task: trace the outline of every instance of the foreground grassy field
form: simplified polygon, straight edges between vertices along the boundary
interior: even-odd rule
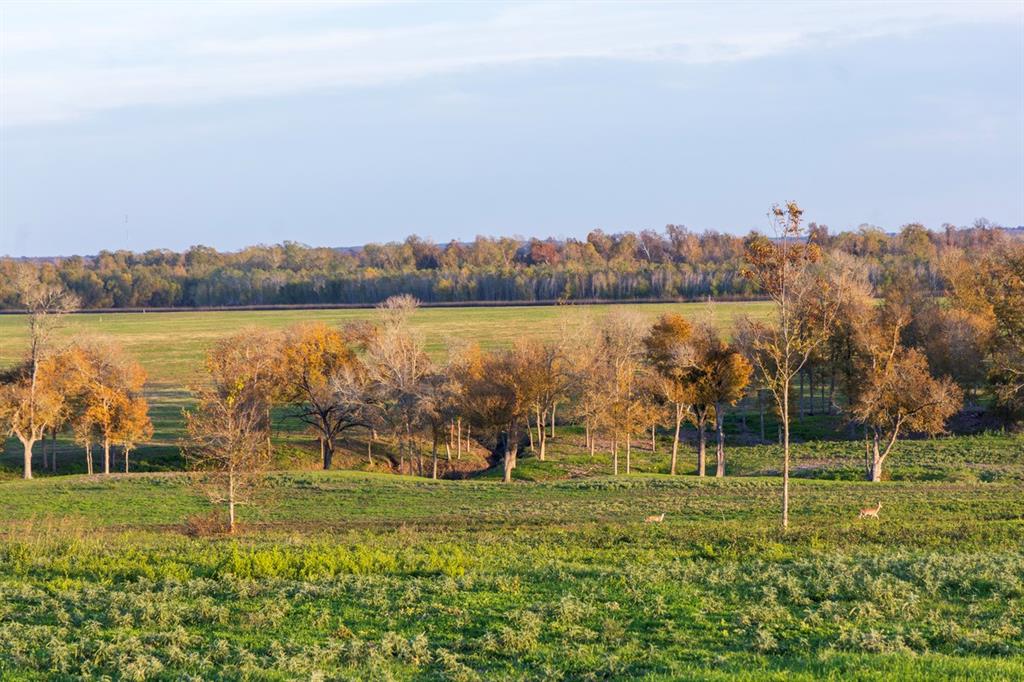
[[[439,482],[354,472],[272,474],[254,506],[243,510],[244,529],[240,537],[191,537],[183,529],[186,516],[207,512],[209,504],[184,474],[127,475],[106,480],[70,477],[0,483],[0,676],[12,679],[110,676],[127,679],[753,679],[1022,679],[1024,670],[1024,486],[1019,479],[994,482],[860,482],[805,480],[795,482],[793,528],[784,534],[777,526],[778,481],[750,476],[719,481],[649,475],[506,485],[483,480]],[[856,520],[856,508],[881,498],[882,521]],[[667,512],[663,524],[643,524],[645,514]]]

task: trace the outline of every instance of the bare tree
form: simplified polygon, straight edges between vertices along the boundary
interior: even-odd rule
[[[782,526],[789,527],[790,419],[791,397],[793,380],[803,369],[813,352],[827,338],[843,296],[843,289],[827,278],[815,267],[820,259],[820,249],[814,244],[803,240],[802,209],[792,200],[784,206],[774,206],[769,215],[777,238],[773,241],[759,235],[749,239],[746,248],[744,275],[752,280],[774,304],[775,318],[771,324],[763,324],[741,319],[741,333],[745,335],[752,353],[752,364],[775,401],[783,432],[783,457]]]
[[[653,397],[646,391],[643,376],[644,339],[647,335],[648,324],[641,315],[625,312],[613,312],[602,321],[599,332],[598,342],[600,346],[599,361],[594,373],[596,394],[593,398],[596,404],[596,425],[606,431],[612,438],[613,473],[618,474],[619,465],[618,446],[620,442],[625,443],[626,461],[626,474],[631,472],[631,439],[633,435],[646,429],[651,423]]]
[[[245,493],[258,481],[259,473],[269,464],[271,453],[267,445],[270,432],[268,413],[274,374],[271,370],[276,354],[277,338],[265,332],[250,331],[224,339],[209,351],[206,362],[208,380],[192,389],[198,401],[194,410],[184,410],[187,438],[181,444],[191,468],[212,472],[212,484],[207,491],[213,502],[226,504],[229,531],[234,532],[236,525],[235,506],[246,499]]]
[[[269,458],[265,444],[267,434],[264,408],[258,400],[250,400],[243,392],[223,395],[209,388],[197,390],[197,408],[185,412],[187,439],[181,446],[192,468],[213,473],[213,485],[209,490],[212,501],[226,505],[229,531],[233,533],[236,527],[236,505],[245,500],[244,492],[254,483],[258,474],[265,466]]]
[[[417,301],[409,295],[390,298],[378,307],[379,325],[367,343],[366,365],[377,394],[375,405],[382,422],[400,444],[400,470],[404,473],[406,457],[411,459],[415,446],[416,431],[420,425],[423,394],[427,378],[433,374],[434,368],[425,351],[425,343],[422,337],[411,325],[411,319],[418,306]],[[423,473],[421,455],[417,455],[419,474]]]

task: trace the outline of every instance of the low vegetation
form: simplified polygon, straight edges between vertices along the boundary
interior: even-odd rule
[[[791,528],[781,532],[776,516],[777,478],[604,477],[504,486],[497,482],[447,481],[345,472],[271,475],[260,493],[264,503],[241,509],[242,534],[199,538],[185,518],[205,516],[210,504],[181,473],[98,479],[63,477],[0,484],[4,539],[0,543],[0,604],[0,673],[11,678],[109,675],[126,679],[201,677],[243,678],[603,679],[627,677],[721,679],[820,679],[828,676],[886,680],[931,678],[1014,679],[1024,674],[1024,482],[890,482],[880,489],[863,482],[796,480]],[[856,510],[880,498],[884,504],[880,519],[858,520]],[[661,524],[643,524],[650,513],[666,513]]]

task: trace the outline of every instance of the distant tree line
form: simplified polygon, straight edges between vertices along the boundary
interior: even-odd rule
[[[670,225],[662,232],[649,230],[611,234],[595,229],[583,240],[552,240],[478,237],[470,243],[452,242],[442,246],[413,235],[401,243],[369,244],[357,249],[315,248],[291,242],[270,246],[252,246],[237,252],[221,252],[199,245],[181,253],[166,250],[101,252],[93,257],[73,257],[27,261],[39,271],[40,280],[73,292],[82,308],[149,308],[258,305],[377,304],[395,295],[408,294],[425,303],[448,302],[665,299],[717,297],[750,298],[763,295],[756,282],[740,275],[747,242],[756,235],[741,237],[710,231],[697,234],[682,226]],[[947,225],[938,233],[910,223],[893,236],[871,226],[831,236],[826,226],[811,224],[809,231],[822,249],[846,253],[862,262],[871,285],[877,289],[908,269],[933,292],[946,287],[940,262],[950,250],[988,251],[1011,239],[1008,232],[980,220],[966,229]],[[18,308],[13,273],[24,261],[0,258],[0,309]]]

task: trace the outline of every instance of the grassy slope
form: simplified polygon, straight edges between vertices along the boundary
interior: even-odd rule
[[[784,535],[777,526],[778,480],[748,476],[720,481],[640,475],[506,486],[488,481],[432,481],[353,472],[276,474],[243,516],[248,530],[237,538],[189,538],[176,530],[184,516],[206,510],[207,503],[182,474],[155,474],[100,480],[72,477],[0,483],[0,516],[7,520],[0,549],[0,675],[30,678],[57,672],[90,675],[292,678],[316,676],[380,679],[605,679],[619,677],[726,679],[916,679],[929,678],[1014,679],[1024,675],[1024,486],[1019,481],[870,484],[819,480],[795,481],[793,529]],[[857,521],[856,508],[881,497],[884,521]],[[644,514],[667,511],[661,525],[644,525]]]

